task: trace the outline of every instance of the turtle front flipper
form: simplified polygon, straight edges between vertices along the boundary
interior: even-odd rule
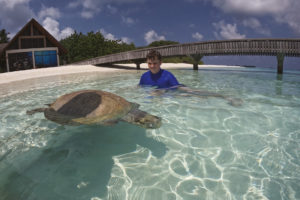
[[[38,108],[36,109],[30,110],[25,113],[28,115],[32,115],[39,112],[43,112],[48,108]]]

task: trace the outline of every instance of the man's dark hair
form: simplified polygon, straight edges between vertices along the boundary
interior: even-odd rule
[[[162,60],[162,56],[161,55],[158,51],[154,50],[149,50],[151,51],[147,54],[146,58],[150,60],[152,60],[156,58],[161,61]]]

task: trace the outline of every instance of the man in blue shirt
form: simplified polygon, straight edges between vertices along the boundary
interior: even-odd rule
[[[143,74],[140,80],[139,85],[144,86],[155,86],[159,89],[165,89],[176,88],[180,86],[181,86],[175,77],[172,73],[166,70],[160,68],[160,67],[162,63],[162,59],[161,55],[158,51],[152,50],[147,54],[147,62],[149,70]]]
[[[179,83],[175,77],[172,73],[166,70],[160,68],[160,67],[162,63],[162,59],[161,55],[158,51],[152,50],[146,55],[149,70],[142,75],[139,84],[141,86],[152,86],[157,88],[158,89],[178,89],[185,94],[184,95],[184,96],[189,95],[187,96],[208,97],[219,97],[228,100],[229,104],[233,105],[234,106],[239,106],[242,104],[242,100],[228,97],[215,93],[211,92],[196,90],[194,90]],[[156,95],[160,95],[160,91],[164,93],[167,90],[156,90],[155,96]]]

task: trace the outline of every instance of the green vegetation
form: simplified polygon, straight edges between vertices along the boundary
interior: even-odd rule
[[[5,31],[7,30],[3,29],[1,30],[0,31],[0,43],[5,43],[9,42],[9,38],[8,35],[9,33]],[[4,72],[7,70],[5,69],[6,63],[5,58],[5,54],[3,53],[4,54],[0,55],[0,73]]]
[[[173,57],[165,57],[161,60],[165,63],[185,63],[194,64],[194,59],[188,56],[175,56]],[[155,41],[149,44],[147,47],[157,47],[166,45],[179,44],[179,42],[173,41],[161,40],[159,41]],[[202,64],[204,63],[200,60],[198,64]]]
[[[188,56],[178,56],[174,57],[165,57],[162,59],[163,63],[183,63],[194,64],[194,62],[193,58],[192,58]],[[200,65],[204,64],[203,63],[201,60],[197,63]]]
[[[155,47],[162,46],[166,45],[179,44],[179,42],[164,40],[159,40],[161,41],[155,41],[149,44],[148,47]]]
[[[93,33],[95,32],[90,32],[85,35],[85,34],[75,32],[68,37],[60,41],[60,42],[68,51],[67,55],[61,56],[63,60],[67,60],[67,63],[71,63],[87,59],[105,55],[122,52],[131,50],[135,49],[135,45],[133,43],[127,44],[119,40],[109,40],[105,39],[103,35],[99,32]]]
[[[0,32],[0,43],[7,43],[9,40],[8,36],[9,32],[8,34],[5,29],[2,29]]]

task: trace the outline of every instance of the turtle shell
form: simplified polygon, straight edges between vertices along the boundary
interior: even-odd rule
[[[52,121],[61,122],[65,125],[65,120],[63,119],[68,119],[68,121],[77,123],[82,124],[104,124],[109,123],[115,121],[120,118],[127,114],[132,109],[134,105],[123,98],[114,94],[108,92],[97,90],[83,90],[81,91],[73,92],[60,97],[54,102],[50,106],[48,110],[51,115]],[[50,115],[45,112],[45,116],[49,119]],[[53,118],[58,117],[54,121]]]

